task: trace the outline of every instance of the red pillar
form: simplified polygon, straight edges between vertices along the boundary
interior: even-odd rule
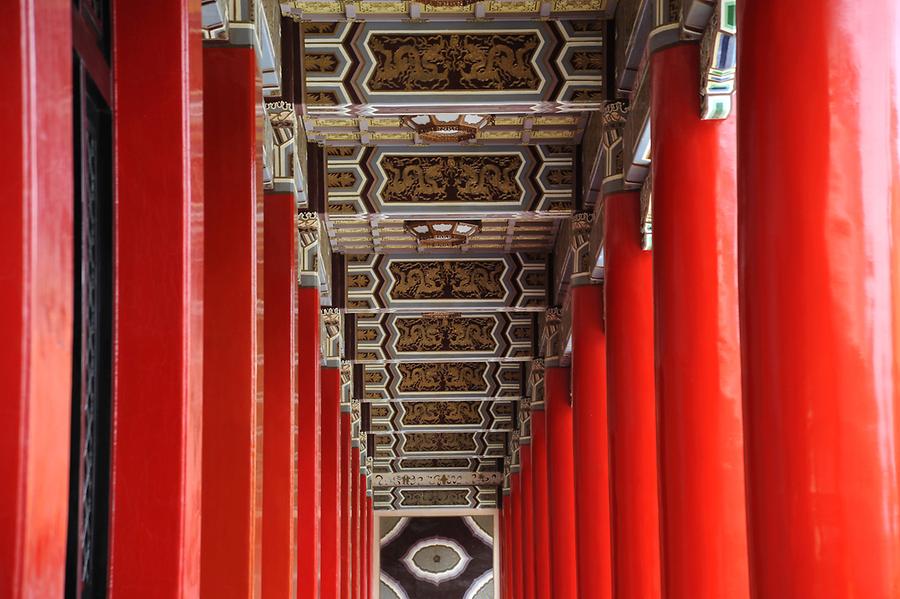
[[[340,415],[341,423],[340,468],[342,482],[340,499],[341,507],[341,587],[340,598],[345,599],[351,599],[351,557],[352,553],[351,532],[351,517],[352,505],[350,500],[353,487],[351,486],[350,473],[351,415],[349,411],[342,411]]]
[[[368,595],[367,559],[368,557],[367,545],[368,537],[368,514],[366,496],[366,484],[365,475],[360,473],[358,477],[359,482],[358,497],[360,513],[359,557],[359,593],[360,599],[367,599]]]
[[[200,591],[201,461],[203,390],[203,212],[202,65],[199,4],[177,0],[162,0],[148,4],[117,0],[113,2],[112,38],[113,43],[115,178],[115,370],[110,508],[109,596],[113,599],[196,597]],[[50,153],[60,160],[68,144],[62,144]]]
[[[735,121],[700,121],[697,88],[699,77],[699,46],[684,44],[656,51],[651,60],[654,220],[654,289],[663,590],[667,599],[742,599],[748,596],[747,560],[741,412],[741,380],[737,304],[736,242]]]
[[[535,599],[535,570],[533,499],[533,476],[531,460],[532,452],[531,444],[520,444],[520,452],[521,504],[520,523],[522,530],[521,556],[523,571],[523,599]]]
[[[532,509],[535,585],[535,596],[539,599],[554,597],[551,588],[550,569],[551,549],[550,544],[549,491],[547,463],[546,413],[542,406],[537,408],[533,406],[531,418],[533,486],[533,511]]]
[[[352,543],[351,569],[352,579],[352,595],[353,599],[360,599],[361,584],[360,577],[360,569],[361,517],[361,508],[359,492],[360,482],[359,470],[360,454],[358,447],[351,447],[351,469],[352,491],[351,495],[352,509],[352,519],[351,523]]]
[[[522,522],[521,513],[522,507],[520,474],[516,472],[511,475],[511,509],[512,547],[511,557],[512,563],[512,590],[514,599],[524,599],[524,578],[522,554]]]
[[[898,356],[900,229],[896,214],[900,201],[900,9],[896,0],[811,2],[807,0],[783,3],[764,0],[746,4],[740,25],[739,212],[741,304],[751,576],[754,598],[776,599],[792,597],[888,599],[900,596],[900,436]],[[803,109],[776,110],[798,94],[803,93]],[[789,33],[789,20],[803,24]]]
[[[256,405],[262,392],[261,347],[256,341],[262,324],[257,305],[263,294],[258,285],[257,263],[262,256],[261,232],[262,196],[260,192],[257,139],[257,104],[260,100],[254,49],[247,47],[206,47],[203,51],[204,105],[204,196],[216,199],[206,204],[204,214],[204,352],[203,461],[201,593],[206,596],[258,596],[260,591],[261,527],[257,502],[262,473],[258,471],[257,447],[261,444]]]
[[[373,570],[374,562],[373,556],[374,520],[373,501],[371,497],[366,497],[367,508],[366,545],[367,558],[366,565],[366,577],[367,587],[366,598],[372,599],[374,594],[373,585],[373,580],[374,574]]]
[[[71,395],[73,274],[72,71],[71,5],[67,2],[42,2],[35,0],[14,0],[5,6],[7,32],[0,39],[0,53],[5,59],[0,75],[0,136],[0,287],[0,381],[4,381],[0,399],[0,507],[0,596],[14,598],[30,596],[62,596],[64,587]]]
[[[321,529],[322,533],[321,596],[338,598],[340,594],[340,571],[341,555],[340,532],[341,515],[340,502],[341,495],[340,460],[340,368],[328,367],[321,370],[322,398],[322,450],[322,512]]]
[[[265,277],[265,312],[264,327],[265,369],[264,373],[265,395],[263,415],[264,434],[262,596],[268,598],[292,598],[296,596],[296,547],[293,515],[297,495],[294,429],[297,425],[296,389],[297,385],[296,339],[297,309],[297,280],[296,203],[292,194],[270,194],[264,198],[266,262]]]
[[[548,489],[552,489],[549,499],[550,541],[552,547],[550,568],[552,591],[551,597],[555,599],[576,599],[578,595],[577,567],[576,558],[577,553],[574,482],[573,425],[573,411],[570,401],[570,370],[565,368],[545,366],[545,394],[547,429]]]
[[[640,250],[640,202],[638,193],[618,193],[606,196],[605,241],[606,254],[605,287],[607,342],[607,366],[613,567],[614,595],[616,599],[657,599],[661,598],[656,423],[656,403],[654,373],[652,253]]]
[[[611,544],[609,503],[605,348],[605,336],[603,318],[603,287],[598,285],[580,285],[572,289],[573,324],[572,329],[572,365],[573,429],[577,534],[577,559],[580,596],[584,599],[609,599],[611,595]]]
[[[504,494],[502,501],[502,505],[499,513],[501,520],[501,570],[500,574],[501,586],[501,596],[506,598],[511,597],[510,582],[510,574],[511,570],[510,557],[510,531],[509,494]]]
[[[320,312],[318,287],[300,287],[298,297],[299,303],[298,326],[298,442],[298,469],[297,578],[298,596],[315,598],[319,595],[321,566],[320,522],[321,514],[321,407],[320,384]]]

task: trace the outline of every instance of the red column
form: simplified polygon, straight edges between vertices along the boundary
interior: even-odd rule
[[[517,471],[511,477],[511,509],[512,547],[511,557],[512,563],[512,590],[514,599],[524,599],[524,587],[522,551],[522,523],[521,512],[522,508],[520,475]]]
[[[171,598],[199,595],[200,585],[203,316],[203,211],[202,76],[200,5],[182,0],[162,0],[148,4],[119,0],[113,2],[112,38],[113,43],[115,178],[115,370],[110,504],[109,595],[112,599]],[[67,144],[62,144],[50,154],[61,160]]]
[[[521,556],[523,571],[523,599],[535,599],[535,569],[533,502],[533,475],[531,461],[532,450],[530,443],[520,444],[521,488],[521,506],[520,521],[522,532]]]
[[[317,287],[300,287],[298,296],[299,302],[298,327],[298,461],[298,521],[297,525],[298,597],[314,597],[319,596],[321,564],[320,524],[321,512],[321,407],[320,384],[320,318],[319,293]]]
[[[0,287],[0,381],[4,381],[0,397],[0,507],[0,596],[14,598],[29,596],[62,596],[64,587],[71,395],[73,275],[72,70],[71,3],[15,0],[5,6],[7,32],[0,39],[0,54],[5,58],[0,74],[0,136]]]
[[[652,253],[640,250],[640,206],[638,193],[618,193],[606,196],[605,241],[605,291],[607,338],[607,364],[610,470],[614,596],[618,599],[657,599],[661,598],[656,423],[656,404],[654,374]]]
[[[373,549],[374,529],[374,519],[373,500],[370,496],[366,498],[367,508],[367,529],[366,542],[367,554],[366,573],[367,589],[366,598],[372,599],[374,594],[373,585],[373,581],[374,573],[373,569],[374,563]]]
[[[206,47],[203,51],[204,105],[204,196],[216,199],[206,204],[204,214],[204,352],[203,461],[201,593],[206,596],[258,596],[261,541],[257,485],[261,483],[256,448],[260,445],[257,406],[262,385],[258,339],[260,325],[257,305],[263,294],[258,287],[257,262],[263,251],[257,237],[263,226],[256,218],[262,215],[256,130],[259,95],[254,49],[247,47]]]
[[[699,46],[684,44],[657,51],[651,58],[654,220],[654,288],[663,590],[668,599],[740,599],[748,597],[746,530],[744,499],[739,345],[736,276],[736,241],[735,132],[734,121],[700,121],[698,108]]]
[[[296,596],[296,548],[293,516],[297,492],[294,431],[297,424],[296,390],[297,386],[296,336],[297,306],[297,281],[296,204],[293,194],[270,194],[264,198],[266,266],[265,273],[265,308],[264,331],[265,361],[264,381],[265,387],[264,419],[263,506],[262,595],[267,598],[292,598]]]
[[[741,303],[751,575],[754,597],[772,599],[793,597],[886,599],[900,596],[900,430],[898,376],[900,297],[897,210],[900,202],[900,8],[895,0],[780,3],[764,0],[744,6],[740,27],[739,212]],[[803,93],[803,109],[776,110],[798,94]],[[803,24],[789,33],[789,20]]]
[[[358,500],[360,508],[360,528],[359,551],[359,568],[360,588],[359,595],[361,599],[367,599],[368,595],[368,591],[367,586],[368,582],[367,569],[368,552],[367,547],[369,522],[366,495],[366,484],[365,475],[360,473],[359,476],[359,495]]]
[[[360,484],[359,468],[360,454],[358,447],[352,447],[351,452],[351,469],[352,491],[351,495],[352,509],[352,519],[351,524],[352,532],[352,550],[351,563],[352,585],[352,595],[353,599],[360,599],[361,584],[360,575],[360,569],[361,517],[361,510],[359,490]]]
[[[546,413],[542,406],[536,408],[533,406],[531,418],[533,486],[533,511],[532,509],[535,585],[535,597],[541,599],[554,597],[551,590],[550,567],[551,552],[550,543],[549,493],[547,461]]]
[[[353,487],[351,486],[350,473],[351,415],[349,411],[342,411],[340,415],[341,423],[340,468],[342,482],[340,499],[341,507],[341,589],[340,598],[345,599],[351,599],[351,569],[350,565],[352,552],[351,533],[351,519],[352,505],[350,500]]]
[[[552,547],[550,568],[552,591],[551,597],[555,599],[576,599],[578,595],[577,566],[576,559],[577,551],[574,485],[573,410],[570,404],[570,370],[565,368],[545,366],[545,393],[547,432],[548,486],[552,491],[549,498],[550,542]]]
[[[509,527],[509,494],[503,495],[502,504],[499,514],[501,525],[501,570],[500,574],[501,588],[501,596],[506,598],[511,597],[511,593],[509,584],[511,567],[509,557],[510,547],[509,536],[510,532]]]
[[[321,593],[323,597],[340,597],[340,571],[341,555],[340,532],[341,515],[340,502],[341,495],[340,462],[340,369],[332,366],[321,370],[322,398],[321,448],[322,464],[322,491],[321,508],[322,512],[321,529],[322,534],[321,547]]]
[[[605,348],[603,314],[603,287],[598,285],[582,285],[572,288],[572,367],[573,427],[578,578],[581,598],[608,599],[611,595],[611,543],[609,502]]]

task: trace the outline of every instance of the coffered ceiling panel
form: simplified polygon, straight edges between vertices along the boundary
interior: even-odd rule
[[[376,365],[368,364],[364,366],[365,399],[374,400],[399,399],[417,399],[421,400],[438,399],[444,394],[455,398],[510,397],[521,397],[523,390],[523,364],[519,362],[455,362],[405,362]]]
[[[412,19],[418,22],[476,19],[533,20],[549,17],[559,19],[579,19],[579,26],[583,28],[595,27],[615,3],[605,0],[488,0],[467,4],[463,2],[446,5],[424,1],[290,0],[281,4],[285,11],[295,17],[310,21],[304,24],[306,33],[328,31],[336,27],[341,20],[400,21]]]
[[[473,430],[481,432],[494,431],[511,431],[514,426],[513,418],[515,413],[514,402],[504,401],[462,401],[452,402],[407,400],[399,402],[374,403],[370,405],[370,421],[369,432],[381,433],[392,432],[400,432]]]
[[[449,472],[475,472],[498,473],[502,472],[502,460],[497,458],[466,458],[455,457],[451,458],[410,458],[388,459],[374,459],[373,464],[373,472],[382,473],[392,473],[407,472],[411,473],[436,471]]]

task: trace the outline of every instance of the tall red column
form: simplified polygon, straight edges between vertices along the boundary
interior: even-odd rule
[[[352,509],[352,519],[351,523],[352,533],[352,551],[351,562],[352,584],[352,595],[353,599],[360,599],[361,584],[360,577],[360,569],[361,519],[361,510],[359,490],[360,486],[359,466],[360,458],[359,446],[356,446],[351,448],[351,469],[352,491],[351,495]]]
[[[198,596],[200,588],[201,494],[201,458],[203,391],[203,186],[201,6],[181,0],[162,0],[148,4],[114,0],[112,19],[115,169],[115,352],[109,540],[109,597],[115,599],[167,598]],[[51,152],[55,160],[68,161],[64,143]],[[45,100],[58,102],[49,80]],[[55,9],[59,3],[35,2],[36,6]],[[52,418],[44,424],[47,434],[54,434]],[[55,170],[55,162],[41,168]]]
[[[776,599],[792,597],[887,599],[900,596],[900,415],[898,327],[900,320],[900,257],[898,253],[900,190],[900,8],[894,0],[778,3],[764,0],[746,4],[740,24],[739,202],[740,276],[751,576],[754,598]],[[775,110],[799,93],[803,93],[803,109]],[[789,33],[789,19],[804,25]]]
[[[577,550],[574,483],[573,422],[573,411],[570,401],[570,369],[551,366],[545,362],[545,393],[547,432],[548,487],[552,490],[549,499],[550,541],[552,547],[550,568],[552,597],[556,599],[576,599],[578,595]]]
[[[14,598],[30,596],[62,596],[64,588],[70,427],[73,311],[73,262],[72,47],[70,3],[15,0],[6,4],[5,34],[0,39],[0,53],[5,59],[0,75],[0,136],[0,287],[0,381],[4,381],[0,399],[0,480],[0,596]]]
[[[322,368],[321,374],[322,420],[321,447],[322,465],[322,511],[321,530],[322,534],[321,547],[322,554],[321,569],[321,593],[323,597],[333,597],[337,599],[340,595],[340,572],[341,554],[340,531],[341,516],[340,501],[341,496],[340,459],[340,388],[341,384],[339,367]]]
[[[701,121],[696,87],[699,80],[699,46],[685,43],[657,51],[651,58],[652,96],[654,235],[653,279],[655,316],[657,406],[658,410],[662,572],[663,588],[666,599],[742,599],[748,596],[745,502],[744,497],[740,364],[737,303],[736,242],[735,121]]]
[[[654,373],[652,254],[640,248],[640,202],[638,193],[616,193],[605,197],[605,299],[606,305],[608,410],[614,595],[616,599],[657,599],[661,598],[657,452],[656,403]]]
[[[373,579],[375,574],[373,570],[374,562],[373,550],[374,528],[374,518],[373,501],[371,497],[366,497],[367,511],[367,519],[366,550],[367,554],[366,569],[367,590],[366,595],[367,599],[372,599],[374,594],[373,583]]]
[[[533,501],[533,476],[531,460],[532,452],[530,443],[522,443],[520,447],[521,506],[520,521],[522,532],[521,556],[523,572],[523,599],[535,599],[535,571]]]
[[[265,274],[265,307],[264,330],[265,366],[264,377],[265,395],[263,415],[264,440],[263,449],[263,503],[262,596],[268,598],[292,598],[296,596],[296,532],[293,515],[296,505],[297,491],[294,430],[297,425],[296,388],[297,384],[296,337],[297,315],[297,260],[296,203],[293,194],[268,194],[264,198],[266,263]]]
[[[367,508],[366,487],[366,481],[365,474],[359,473],[359,495],[358,500],[360,507],[360,526],[359,557],[360,599],[368,599],[368,578],[367,574],[368,564],[368,550],[367,546],[368,540],[369,512]]]
[[[350,478],[351,424],[351,413],[343,408],[340,415],[341,422],[340,469],[342,482],[340,502],[341,506],[341,587],[340,598],[345,599],[351,599],[351,557],[352,553],[351,530],[351,513],[352,509],[351,498],[353,489]]]
[[[217,200],[206,204],[204,214],[204,349],[203,462],[201,594],[208,596],[258,596],[260,591],[261,531],[258,485],[262,482],[257,456],[262,428],[257,421],[257,404],[262,394],[261,345],[256,342],[263,324],[257,306],[263,295],[256,268],[262,257],[262,197],[256,132],[257,104],[260,100],[254,49],[247,47],[206,47],[203,51],[204,105],[204,195]]]
[[[532,513],[533,527],[533,547],[535,582],[535,596],[539,599],[554,597],[551,589],[550,568],[551,551],[550,544],[549,496],[547,440],[546,431],[546,417],[543,401],[532,405],[531,419],[533,487]]]
[[[512,561],[512,585],[513,597],[517,599],[523,599],[524,595],[523,563],[522,556],[522,541],[523,537],[521,520],[522,500],[520,473],[514,472],[511,477],[511,509],[512,547],[511,557]]]
[[[510,499],[508,494],[503,494],[502,505],[500,512],[501,524],[501,570],[500,574],[501,586],[501,597],[512,597],[510,582],[511,564],[510,557]]]
[[[299,304],[298,319],[298,461],[298,520],[297,525],[298,597],[319,597],[321,566],[320,520],[321,516],[321,415],[320,376],[320,317],[319,292],[317,287],[300,287],[298,295]]]
[[[609,599],[612,591],[611,570],[611,545],[609,500],[605,348],[605,336],[603,318],[603,287],[598,285],[580,285],[572,288],[572,366],[573,429],[575,486],[575,501],[577,524],[577,557],[580,598]]]

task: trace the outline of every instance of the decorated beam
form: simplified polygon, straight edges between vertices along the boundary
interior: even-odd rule
[[[424,471],[412,473],[376,473],[372,475],[372,486],[376,488],[383,487],[456,486],[477,486],[498,485],[502,483],[502,473],[496,472],[468,472]]]
[[[369,404],[370,422],[368,432],[383,433],[462,431],[468,432],[511,431],[514,423],[515,402],[497,401],[420,402],[408,400],[400,402]]]
[[[486,472],[502,472],[502,459],[494,458],[476,458],[445,457],[441,458],[411,458],[373,459],[373,472],[387,473],[392,472],[409,472],[438,470],[443,471]]]
[[[281,4],[285,14],[306,21],[312,21],[311,28],[341,20],[364,21],[405,21],[412,20],[418,23],[451,20],[531,20],[544,19],[567,20],[590,20],[595,21],[609,17],[615,8],[616,0],[536,0],[523,2],[495,0],[450,3],[432,0],[379,2],[375,1],[340,0],[323,1],[299,0],[289,0]]]
[[[425,487],[397,487],[376,489],[373,494],[375,509],[454,508],[495,508],[498,503],[498,486],[486,486],[444,487],[439,486]]]
[[[408,457],[451,457],[502,458],[505,454],[507,434],[500,432],[474,433],[452,432],[437,432],[433,433],[413,433],[375,434],[372,457],[376,459],[388,459]]]
[[[469,397],[475,399],[488,396],[503,396],[522,397],[523,365],[518,362],[467,362],[453,361],[449,362],[406,362],[377,365],[366,364],[363,368],[364,391],[366,399],[438,399],[444,395],[456,397]]]

